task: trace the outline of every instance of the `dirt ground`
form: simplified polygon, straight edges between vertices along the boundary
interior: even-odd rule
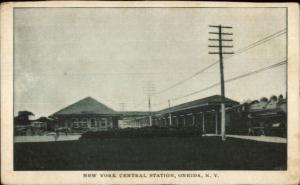
[[[178,138],[174,137],[166,138],[130,138],[108,139],[92,139],[72,141],[45,142],[37,143],[14,143],[14,169],[17,170],[285,170],[287,166],[287,145],[283,143],[269,143],[238,139],[239,138],[229,138],[223,143],[219,137],[192,137]]]

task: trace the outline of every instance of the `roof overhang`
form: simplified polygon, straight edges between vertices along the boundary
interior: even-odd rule
[[[113,117],[122,116],[122,114],[104,114],[90,113],[86,113],[82,114],[83,113],[79,114],[54,114],[54,116],[59,117],[66,117],[81,116],[109,116],[107,117],[111,116]]]
[[[204,112],[211,111],[214,109],[216,109],[221,106],[221,102],[215,102],[211,103],[206,103],[198,105],[191,106],[183,108],[175,109],[177,110],[172,110],[172,107],[170,111],[166,110],[165,110],[161,112],[158,111],[156,114],[156,115],[161,116],[165,114],[174,113],[179,113],[184,111],[191,110],[195,111],[195,109],[199,109],[200,112]],[[237,105],[237,103],[227,102],[225,102],[225,106],[227,107],[231,107],[232,106]]]

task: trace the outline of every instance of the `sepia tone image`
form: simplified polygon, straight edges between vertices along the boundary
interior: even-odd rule
[[[80,8],[56,7],[25,8],[15,7],[13,13],[13,167],[15,171],[106,170],[256,170],[283,171],[287,170],[287,139],[288,135],[287,106],[288,99],[287,82],[288,47],[287,8],[223,7],[139,7],[84,7]]]

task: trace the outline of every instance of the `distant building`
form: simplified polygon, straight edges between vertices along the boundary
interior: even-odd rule
[[[56,117],[59,127],[64,127],[69,129],[74,132],[78,131],[80,132],[92,130],[93,131],[103,130],[114,129],[118,128],[118,122],[121,114],[117,112],[105,105],[90,97],[87,97],[73,104],[68,106],[53,114],[52,117]]]
[[[137,128],[146,126],[150,126],[149,125],[146,118],[146,122],[143,124],[137,122],[136,120],[142,119],[150,116],[148,111],[123,111],[122,114],[122,119],[120,121],[120,128]]]

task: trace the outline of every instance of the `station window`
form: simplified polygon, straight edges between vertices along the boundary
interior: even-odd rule
[[[107,119],[106,118],[102,118],[100,121],[102,127],[105,127],[107,123]]]
[[[95,127],[96,125],[96,120],[95,119],[91,119],[91,127]]]
[[[73,127],[79,127],[79,123],[77,118],[73,118],[72,121]]]
[[[82,127],[87,127],[87,119],[85,118],[81,119],[80,118],[79,125]]]

